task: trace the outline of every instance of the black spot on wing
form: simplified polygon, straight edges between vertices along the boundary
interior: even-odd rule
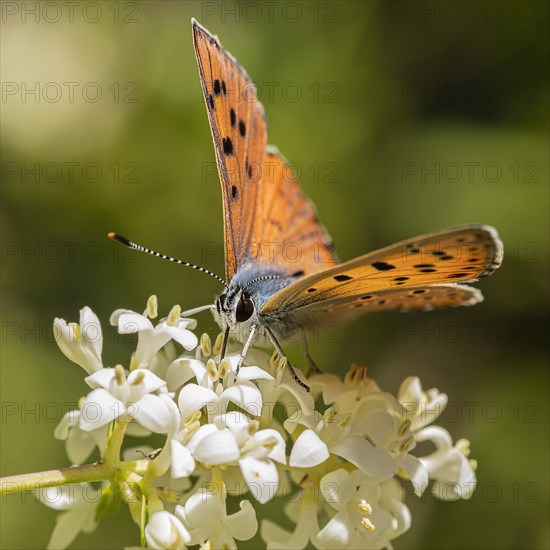
[[[241,137],[245,137],[246,133],[246,127],[243,121],[241,119],[239,122],[239,132],[241,136]]]
[[[222,142],[223,150],[226,155],[230,155],[234,153],[233,145],[231,140],[232,139],[228,137],[226,138],[222,138]]]
[[[379,271],[385,271],[395,269],[395,266],[391,264],[384,262],[375,262],[370,265]]]
[[[354,278],[348,275],[343,274],[341,275],[337,275],[333,277],[334,280],[338,282],[342,282],[351,280]]]
[[[232,185],[231,188],[231,196],[233,200],[237,200],[236,199],[238,195],[238,190],[236,186],[234,185]]]
[[[208,98],[208,102],[211,109],[211,110],[215,110],[215,108],[214,99],[212,95],[209,95]]]
[[[215,95],[219,95],[221,91],[221,87],[220,82],[217,78],[214,82],[214,93]]]
[[[230,118],[231,126],[234,127],[235,127],[236,119],[236,114],[233,108],[231,108],[230,111]]]
[[[222,81],[221,85],[224,96],[225,95],[227,94],[226,84],[225,81]]]

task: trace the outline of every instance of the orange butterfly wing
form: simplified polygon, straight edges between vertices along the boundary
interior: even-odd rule
[[[251,259],[273,264],[290,275],[304,276],[338,264],[338,260],[333,250],[333,245],[326,231],[319,221],[314,205],[303,193],[288,163],[274,147],[269,147],[264,163],[261,182],[259,217],[253,231],[256,255],[251,253]]]
[[[346,309],[357,312],[372,309],[390,309],[405,310],[430,309],[452,305],[470,305],[482,300],[479,291],[450,283],[474,281],[492,274],[500,265],[502,258],[502,244],[496,232],[492,227],[480,225],[469,225],[417,237],[362,256],[299,280],[281,290],[264,305],[261,311],[261,315],[279,314],[283,312],[304,313]]]
[[[263,165],[267,144],[267,128],[263,106],[256,98],[255,87],[243,68],[221,46],[217,39],[193,19],[194,46],[199,68],[200,78],[211,129],[222,187],[224,219],[224,236],[226,260],[226,279],[230,281],[246,253],[258,207],[260,190],[253,169]]]
[[[193,19],[194,46],[199,67],[200,77],[214,143],[222,187],[224,218],[224,234],[226,261],[226,279],[231,280],[241,264],[252,261],[275,265],[283,273],[296,276],[312,273],[337,264],[328,235],[319,222],[313,205],[301,191],[288,164],[276,150],[267,146],[267,128],[263,106],[256,98],[255,87],[246,72],[230,54],[223,49],[218,40]]]

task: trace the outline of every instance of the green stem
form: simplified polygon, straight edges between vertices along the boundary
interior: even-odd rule
[[[112,430],[108,440],[107,447],[103,456],[103,460],[106,464],[110,464],[114,466],[118,465],[120,461],[120,451],[127,425],[131,421],[131,417],[129,416],[126,418],[119,417],[113,424]]]
[[[5,477],[0,479],[0,494],[9,494],[29,490],[74,483],[82,483],[96,481],[114,481],[124,465],[147,467],[140,465],[141,461],[130,461],[126,463],[120,463],[120,451],[127,425],[131,418],[119,418],[114,422],[105,452],[102,460],[92,464],[54,470]]]
[[[5,477],[0,479],[0,494],[9,494],[17,492],[67,484],[106,480],[112,479],[115,469],[112,465],[106,464],[101,461],[97,463],[67,468]]]

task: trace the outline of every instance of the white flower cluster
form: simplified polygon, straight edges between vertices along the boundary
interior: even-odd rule
[[[249,540],[259,532],[267,548],[386,548],[412,525],[404,497],[428,490],[441,499],[469,498],[475,486],[475,462],[468,459],[468,442],[462,439],[454,445],[447,430],[431,425],[447,404],[447,396],[434,389],[424,392],[417,377],[406,378],[396,397],[381,390],[362,367],[353,366],[343,380],[332,374],[315,375],[307,380],[312,392],[308,393],[289,376],[285,358],[252,349],[235,380],[239,348],[230,342],[225,359],[220,361],[222,335],[212,344],[208,335],[194,335],[195,320],[183,318],[178,305],[156,325],[157,305],[153,295],[144,314],[117,309],[110,318],[120,334],[138,333],[138,344],[126,370],[122,365],[107,368],[102,361],[102,332],[98,319],[88,306],[81,310],[79,325],[55,319],[54,326],[61,351],[88,373],[85,380],[92,390],[80,400],[80,408],[67,414],[55,432],[57,438],[65,440],[68,457],[75,464],[83,464],[97,447],[103,458],[118,425],[127,435],[145,437],[160,433],[163,443],[159,450],[143,444],[138,461],[135,449],[127,449],[117,467],[118,477],[101,485],[85,483],[40,492],[44,503],[63,511],[50,541],[49,548],[66,548],[80,531],[91,531],[115,499],[127,501],[148,548],[177,549],[195,545],[211,548],[236,548],[236,540]],[[260,506],[273,499],[280,503],[294,527],[290,532],[279,525],[282,514],[268,519]],[[420,457],[413,454],[417,443],[431,441],[431,454]],[[186,350],[178,355],[174,341]]]

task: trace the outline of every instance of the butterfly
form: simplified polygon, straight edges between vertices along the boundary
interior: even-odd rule
[[[318,219],[314,205],[303,193],[286,160],[274,147],[268,145],[266,117],[254,85],[244,69],[221,45],[218,39],[193,19],[192,24],[194,47],[199,69],[199,75],[212,135],[222,190],[225,256],[225,280],[203,268],[152,251],[115,234],[109,236],[130,247],[199,269],[215,277],[224,284],[225,289],[210,308],[225,335],[222,357],[230,334],[244,344],[236,370],[236,376],[253,340],[268,340],[282,357],[286,357],[280,343],[298,333],[303,335],[308,359],[306,331],[327,316],[340,320],[370,311],[397,310],[406,312],[431,310],[448,306],[470,306],[484,299],[478,289],[463,285],[491,275],[502,262],[502,244],[495,229],[487,225],[473,224],[421,235],[345,262],[339,262],[330,238]],[[288,362],[289,369],[298,384],[309,390]]]

